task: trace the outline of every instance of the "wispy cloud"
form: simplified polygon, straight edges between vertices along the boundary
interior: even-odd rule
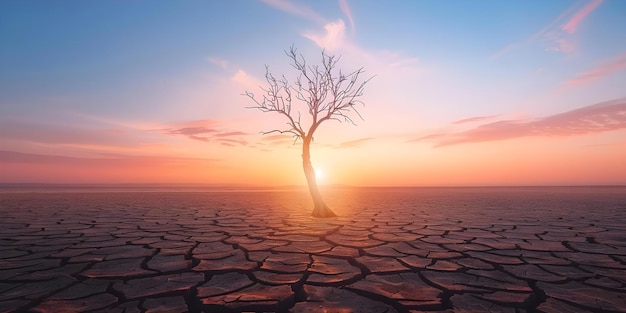
[[[245,71],[243,69],[239,69],[230,79],[241,86],[248,90],[252,90],[257,88],[260,86],[264,85],[264,82],[250,75]]]
[[[361,139],[353,140],[340,143],[336,148],[340,148],[338,149],[345,148],[354,148],[363,146],[366,143],[374,139],[375,138],[363,138]]]
[[[262,137],[263,140],[272,141],[279,141],[291,139],[293,136],[286,135],[280,134],[276,134],[278,135],[267,135]]]
[[[282,146],[293,145],[297,142],[295,137],[293,136],[281,134],[276,134],[278,135],[266,135],[261,137],[261,141],[259,144],[262,146]]]
[[[571,136],[626,129],[626,98],[591,105],[578,109],[554,115],[532,120],[504,120],[481,125],[466,131],[454,133],[428,135],[412,141],[433,141],[437,147],[469,143],[493,141],[534,136],[550,137],[557,136]]]
[[[227,69],[229,65],[229,61],[221,58],[213,57],[209,57],[208,60],[210,63],[215,65],[223,69]]]
[[[576,48],[573,35],[577,32],[579,26],[587,16],[601,4],[603,0],[591,0],[579,10],[577,4],[569,8],[547,27],[535,34],[532,38],[541,40],[547,44],[546,50],[551,51],[567,53],[574,52]],[[565,20],[564,24],[561,23]]]
[[[592,13],[604,0],[590,0],[581,8],[579,3],[571,6],[563,12],[553,21],[531,36],[526,40],[509,44],[491,56],[492,59],[497,59],[517,49],[526,44],[539,41],[543,43],[545,51],[550,51],[566,53],[570,53],[576,51],[575,34],[578,30],[580,25],[590,13]]]
[[[194,120],[191,121],[176,123],[169,125],[164,128],[157,129],[156,131],[160,132],[167,135],[180,135],[185,136],[191,139],[200,141],[205,142],[209,142],[209,138],[205,135],[219,132],[215,129],[218,125],[218,122],[214,120]]]
[[[217,138],[216,141],[224,145],[231,146],[232,146],[235,144],[243,145],[247,145],[249,143],[245,140],[240,139],[222,138]]]
[[[187,135],[187,137],[191,139],[200,141],[205,142],[210,142],[209,138],[195,135]]]
[[[244,144],[248,144],[244,140],[226,139],[223,137],[237,137],[246,136],[250,134],[240,131],[229,131],[220,129],[220,123],[214,120],[197,120],[186,122],[173,124],[168,127],[157,130],[167,135],[181,135],[194,140],[205,142],[234,142]]]
[[[193,135],[210,133],[217,132],[217,130],[204,127],[182,127],[184,128],[174,129],[167,129],[164,131],[168,134],[177,135]]]
[[[322,48],[331,51],[337,50],[342,46],[345,41],[345,24],[343,20],[338,20],[338,21],[326,24],[324,27],[324,33],[322,34],[304,33],[303,36],[313,41],[317,45]]]
[[[347,0],[339,0],[339,4],[340,8],[347,18],[350,23],[351,29],[354,33],[355,30],[355,25],[351,12],[350,8],[348,4]]]
[[[575,33],[579,24],[583,21],[583,19],[599,6],[604,0],[593,0],[586,4],[583,8],[578,11],[572,16],[570,18],[567,23],[564,24],[561,28],[571,34]]]
[[[306,6],[294,3],[288,0],[259,0],[262,2],[276,9],[308,19],[323,24],[327,21],[315,11]]]
[[[225,137],[238,136],[242,136],[249,135],[249,134],[244,132],[238,131],[231,131],[233,132],[229,132],[219,133],[214,136],[219,137]]]
[[[496,117],[495,115],[490,115],[492,116],[484,116],[472,117],[463,119],[453,122],[453,124],[459,124],[472,123],[481,122],[485,120],[492,119]]]
[[[608,62],[600,66],[587,71],[583,72],[579,74],[575,77],[563,83],[563,86],[567,88],[572,86],[577,85],[588,83],[605,77],[619,71],[626,69],[626,53],[622,53]]]
[[[309,31],[302,33],[302,36],[311,40],[320,47],[331,51],[336,50],[342,46],[345,41],[345,37],[346,29],[345,22],[341,19],[333,22],[329,22],[317,12],[306,6],[286,0],[259,0],[262,2],[274,8],[290,14],[302,17],[315,22],[319,25],[323,25],[324,31],[321,33]],[[354,32],[355,27],[354,20],[349,7],[347,0],[339,0],[339,7],[350,23],[351,28]]]

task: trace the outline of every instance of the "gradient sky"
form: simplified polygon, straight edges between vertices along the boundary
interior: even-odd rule
[[[0,183],[194,183],[268,185],[304,184],[299,147],[289,136],[263,135],[259,133],[285,125],[280,116],[244,108],[253,104],[241,94],[245,91],[260,92],[266,64],[274,74],[294,75],[284,51],[294,44],[309,62],[318,62],[322,47],[329,53],[342,56],[339,66],[347,72],[364,66],[367,77],[375,75],[366,87],[358,126],[330,121],[317,131],[312,152],[313,165],[323,172],[322,183],[369,186],[546,185],[626,184],[626,0],[484,1],[300,1],[278,0],[198,1],[54,1],[9,0],[0,2]]]

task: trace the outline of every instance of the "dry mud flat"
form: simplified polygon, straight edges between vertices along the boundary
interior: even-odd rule
[[[515,203],[490,197],[468,202],[462,197],[453,205],[436,197],[426,198],[420,203],[411,198],[370,194],[354,200],[336,198],[334,204],[341,217],[329,219],[315,219],[308,216],[306,199],[300,193],[218,193],[124,194],[103,193],[99,194],[0,194],[0,312],[242,312],[532,312],[626,312],[626,209],[620,199],[608,199],[606,203],[557,200],[543,207],[535,203],[536,210],[522,212]]]

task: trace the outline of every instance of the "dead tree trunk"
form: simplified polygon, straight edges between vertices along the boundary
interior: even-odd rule
[[[310,147],[316,129],[324,122],[328,120],[344,121],[354,124],[350,112],[361,118],[356,106],[363,103],[358,99],[363,95],[363,89],[369,79],[359,83],[359,75],[363,73],[363,67],[347,75],[335,69],[339,57],[328,55],[323,51],[321,65],[308,65],[302,55],[297,54],[296,49],[292,47],[286,54],[292,61],[292,65],[299,74],[294,83],[290,83],[285,76],[278,78],[274,77],[266,65],[266,79],[268,84],[267,88],[261,88],[265,93],[257,99],[251,91],[243,93],[256,104],[252,107],[265,112],[275,112],[285,116],[288,125],[286,129],[276,129],[263,134],[275,132],[292,134],[295,138],[303,140],[303,150],[302,155],[303,167],[308,186],[314,204],[313,217],[332,217],[337,216],[324,202],[317,186],[314,168],[311,164]],[[301,122],[301,113],[296,109],[292,110],[292,103],[301,102],[311,118],[311,122],[308,132]]]
[[[336,215],[325,203],[322,198],[317,185],[315,172],[310,160],[310,148],[311,138],[307,136],[303,141],[303,150],[302,155],[303,167],[308,186],[309,192],[311,196],[313,201],[314,207],[312,214],[313,217],[335,217]]]

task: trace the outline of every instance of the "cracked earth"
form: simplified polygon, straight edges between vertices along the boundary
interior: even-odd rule
[[[270,193],[188,193],[0,194],[0,312],[255,312],[626,312],[626,196],[617,193],[593,197],[572,193],[535,197],[536,203],[529,203],[523,192],[497,195],[483,194],[461,194],[453,201],[443,194],[417,195],[368,192],[354,198],[330,196],[330,203],[341,216],[328,219],[310,218],[306,193]]]

